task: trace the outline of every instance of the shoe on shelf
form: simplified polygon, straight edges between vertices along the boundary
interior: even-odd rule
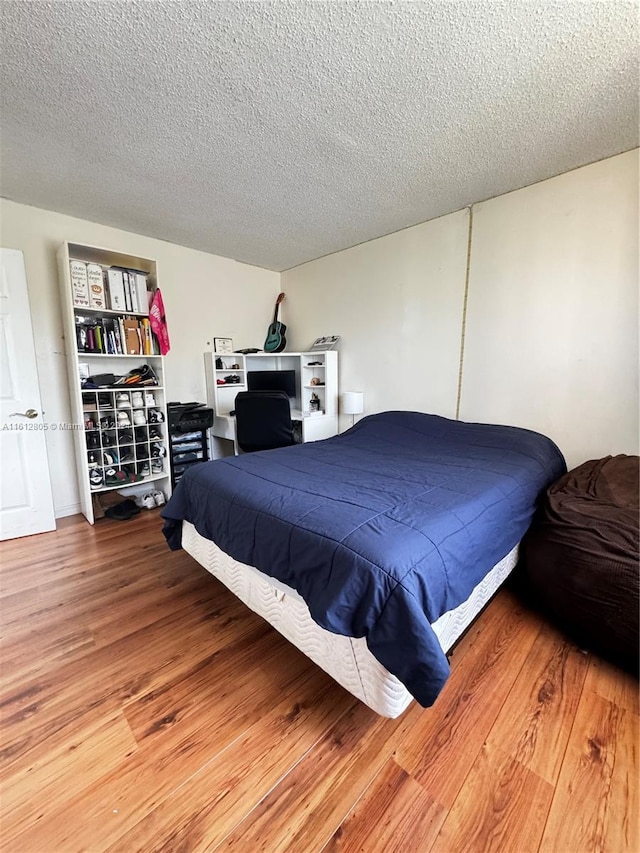
[[[156,403],[153,392],[147,391],[144,396],[145,405],[148,407],[155,407]]]
[[[112,467],[105,469],[104,473],[105,479],[105,485],[110,486],[121,485],[127,482],[127,478],[123,471]]]
[[[138,474],[142,477],[148,477],[151,472],[150,466],[148,461],[142,461],[138,466]]]
[[[115,433],[111,432],[102,432],[102,443],[103,447],[107,447],[114,446],[116,443]]]
[[[90,472],[89,476],[90,482],[90,486],[91,490],[97,490],[103,488],[104,482],[102,471],[98,468],[93,468]]]
[[[148,409],[148,419],[149,423],[160,423],[164,422],[164,416],[162,412],[157,409]]]
[[[135,426],[141,426],[146,425],[146,419],[145,414],[143,409],[136,409],[133,413],[133,422]]]
[[[134,439],[133,438],[133,434],[130,430],[124,429],[126,430],[121,430],[118,434],[118,443],[121,445],[132,444]]]
[[[128,412],[125,410],[119,410],[117,416],[118,427],[126,427],[131,426],[131,423]]]
[[[111,429],[115,428],[116,424],[114,418],[110,416],[100,419],[100,429],[103,430]],[[124,414],[126,417],[126,413],[121,413]]]
[[[163,444],[158,442],[154,442],[151,446],[151,457],[163,458],[166,454],[166,450]]]
[[[118,453],[114,450],[110,450],[103,453],[103,459],[105,467],[111,467],[118,464]]]
[[[131,408],[131,402],[128,394],[123,392],[122,392],[117,395],[116,400],[116,409],[124,409]]]
[[[156,427],[150,427],[148,435],[150,440],[162,440],[163,437],[161,431]]]
[[[145,460],[149,458],[149,452],[147,444],[138,444],[135,448],[137,460]]]
[[[130,449],[126,449],[120,452],[120,464],[130,463],[134,461],[134,456]]]
[[[128,482],[135,483],[140,481],[144,478],[136,470],[135,464],[131,463],[122,466],[122,470]]]
[[[151,459],[151,472],[154,474],[159,474],[163,472],[163,463],[161,458],[156,458]]]
[[[131,397],[131,404],[134,409],[144,408],[144,401],[142,392],[136,391],[137,392],[132,392]]]
[[[163,492],[159,490],[154,490],[151,494],[155,502],[155,506],[159,507],[165,504],[165,497]]]
[[[113,408],[113,404],[112,397],[110,393],[98,393],[98,407],[103,409],[106,408]]]
[[[98,434],[94,432],[86,435],[86,442],[88,450],[96,450],[100,448],[100,439]]]

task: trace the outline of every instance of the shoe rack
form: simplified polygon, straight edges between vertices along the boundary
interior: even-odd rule
[[[80,351],[77,330],[80,323],[99,321],[139,320],[148,317],[144,309],[137,312],[110,309],[108,297],[99,308],[74,304],[70,262],[74,260],[101,266],[105,276],[111,268],[142,271],[150,291],[158,286],[156,261],[66,241],[60,248],[58,256],[77,474],[81,508],[88,522],[94,523],[92,494],[116,489],[124,496],[134,497],[149,484],[149,490],[160,490],[167,500],[171,493],[171,477],[167,453],[168,445],[166,397],[164,382],[164,358],[156,354],[120,354]],[[157,385],[105,385],[95,388],[85,385],[85,375],[123,377],[147,364],[157,379]]]
[[[158,406],[158,395],[161,390],[150,387],[144,390],[120,390],[116,391],[82,390],[82,398],[90,487],[92,491],[100,491],[164,477],[165,457],[167,453],[163,411]]]

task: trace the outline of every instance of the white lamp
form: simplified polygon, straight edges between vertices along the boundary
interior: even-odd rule
[[[355,415],[363,414],[364,408],[364,397],[363,392],[357,391],[345,391],[342,395],[342,412],[345,414],[350,414],[352,417],[352,427],[354,424],[354,419]]]

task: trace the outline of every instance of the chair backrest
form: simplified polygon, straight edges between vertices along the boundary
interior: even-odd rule
[[[288,446],[295,443],[289,398],[283,391],[246,391],[238,393],[235,399],[236,436],[238,446],[244,453]]]

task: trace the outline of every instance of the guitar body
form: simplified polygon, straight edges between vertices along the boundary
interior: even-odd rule
[[[286,329],[286,325],[277,321],[269,325],[266,339],[263,347],[264,351],[278,353],[283,351],[286,346],[286,339],[285,335]]]
[[[263,348],[265,352],[269,352],[278,353],[283,351],[286,346],[286,339],[285,335],[286,329],[286,325],[278,321],[278,311],[280,303],[284,300],[286,294],[280,293],[276,301],[273,321],[269,326]]]

